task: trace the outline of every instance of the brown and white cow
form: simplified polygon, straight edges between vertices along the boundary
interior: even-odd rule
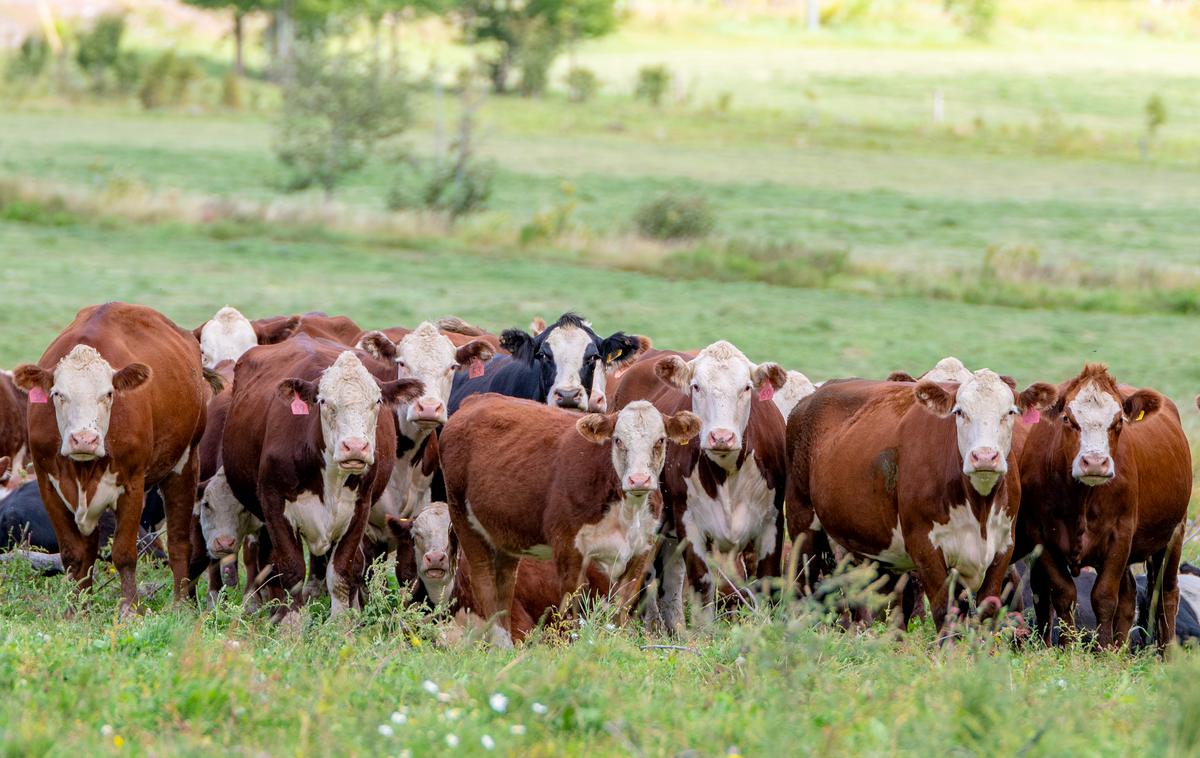
[[[21,484],[21,474],[28,456],[27,411],[27,394],[15,384],[13,376],[10,372],[0,370],[0,456],[10,457],[8,480],[4,486],[0,488],[0,500]]]
[[[395,570],[398,582],[412,589],[412,602],[423,602],[435,607],[449,604],[457,591],[457,575],[459,546],[452,527],[448,505],[441,501],[428,504],[414,517],[410,518],[388,515],[387,522],[397,552]]]
[[[456,348],[466,345],[475,340],[480,340],[491,346],[494,354],[506,353],[500,346],[500,337],[464,321],[460,318],[453,316],[446,316],[432,322],[438,332],[450,340]],[[414,330],[406,327],[388,327],[381,330],[388,338],[397,343]]]
[[[200,346],[204,368],[214,369],[224,361],[235,361],[248,350],[258,344],[274,344],[290,336],[299,327],[300,317],[296,316],[261,320],[253,323],[232,306],[224,306],[212,318],[192,331]]]
[[[578,415],[533,401],[488,394],[468,398],[442,432],[442,461],[452,522],[468,563],[474,590],[484,616],[495,621],[493,640],[500,645],[511,645],[511,620],[507,614],[512,602],[515,569],[520,556],[554,559],[559,583],[559,597],[574,596],[584,585],[588,566],[598,566],[611,583],[623,609],[627,609],[639,587],[661,515],[658,480],[664,464],[668,439],[681,444],[697,434],[700,420],[687,411],[666,415],[647,402],[632,402],[618,413]]]
[[[1051,608],[1063,620],[1073,624],[1076,596],[1073,578],[1084,567],[1094,567],[1098,575],[1090,596],[1098,624],[1097,641],[1108,648],[1125,644],[1133,621],[1135,594],[1129,564],[1145,561],[1152,588],[1161,580],[1161,598],[1154,623],[1160,647],[1172,642],[1178,602],[1177,574],[1192,480],[1190,449],[1175,405],[1154,390],[1119,386],[1103,364],[1088,364],[1080,374],[1060,386],[1058,404],[1030,432],[1020,462],[1022,501],[1018,548],[1023,555],[1041,544],[1043,549],[1030,574],[1037,619],[1044,641],[1049,645],[1053,628]]]
[[[372,503],[382,494],[394,464],[396,437],[389,407],[422,394],[422,384],[414,379],[387,380],[393,370],[367,355],[334,342],[301,334],[276,345],[258,346],[247,352],[237,364],[232,399],[222,445],[222,458],[227,481],[234,497],[265,523],[270,545],[263,546],[277,573],[272,589],[292,592],[289,610],[298,610],[304,601],[299,589],[305,578],[304,542],[313,556],[330,556],[324,577],[331,596],[331,612],[336,615],[351,605],[362,568],[361,540]]]
[[[888,377],[888,381],[895,381],[916,382],[922,380],[945,383],[962,383],[971,379],[972,373],[957,357],[947,356],[940,360],[929,370],[915,378],[906,372],[900,371],[894,371]]]
[[[1048,408],[1057,396],[1052,386],[1038,383],[1017,394],[1013,381],[984,368],[962,383],[876,381],[855,379],[829,382],[796,406],[787,423],[789,534],[803,535],[818,521],[829,538],[861,559],[869,559],[896,573],[915,571],[931,605],[933,619],[940,630],[947,615],[948,595],[957,596],[957,583],[985,598],[998,598],[1013,548],[1013,532],[1019,504],[1020,480],[1011,447],[1014,428],[1027,410]]]
[[[68,573],[82,590],[90,586],[99,544],[96,527],[103,512],[115,507],[117,522],[111,554],[121,579],[121,611],[128,612],[137,601],[136,567],[138,529],[145,489],[157,484],[165,504],[170,564],[174,577],[176,599],[182,600],[193,591],[188,576],[190,526],[199,465],[195,452],[205,426],[207,391],[197,343],[191,335],[151,308],[115,302],[84,309],[47,349],[37,365],[25,364],[14,371],[15,382],[29,393],[29,443],[42,499],[50,516]]]
[[[256,332],[270,335],[270,339],[260,339],[260,344],[274,344],[298,334],[304,334],[314,338],[331,340],[348,347],[355,346],[364,329],[347,316],[330,316],[318,310],[299,315],[269,317],[250,322]]]
[[[753,364],[741,351],[726,341],[717,341],[692,357],[670,352],[641,360],[628,369],[614,398],[617,409],[636,399],[650,400],[664,415],[692,410],[701,421],[699,444],[670,445],[662,486],[665,508],[663,560],[657,611],[669,632],[683,624],[684,569],[707,603],[714,601],[716,587],[709,574],[709,563],[736,568],[746,551],[753,551],[757,564],[744,572],[761,577],[779,575],[783,536],[785,463],[784,458],[784,420],[771,398],[786,381],[786,372],[776,363]],[[673,545],[674,540],[685,543],[683,554]],[[653,619],[656,611],[651,604],[648,615]]]

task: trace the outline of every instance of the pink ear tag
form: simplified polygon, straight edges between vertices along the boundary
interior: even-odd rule
[[[769,380],[764,382],[760,390],[758,397],[759,401],[770,401],[775,393],[775,389],[772,383]]]
[[[48,397],[45,391],[40,387],[33,387],[30,391],[28,397],[30,404],[44,404],[48,403]]]
[[[307,403],[300,397],[296,395],[291,402],[290,407],[292,414],[297,416],[308,415],[309,411]]]
[[[475,379],[483,376],[485,372],[485,367],[482,361],[478,358],[473,358],[469,364],[469,379]]]
[[[1028,425],[1037,424],[1040,420],[1040,411],[1036,408],[1030,408],[1022,415],[1021,419],[1024,424],[1030,424]]]

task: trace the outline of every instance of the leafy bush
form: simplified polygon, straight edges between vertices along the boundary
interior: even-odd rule
[[[643,99],[656,107],[660,106],[672,83],[672,73],[664,64],[644,66],[639,69],[634,95],[636,99]]]
[[[945,0],[945,7],[951,14],[967,36],[982,40],[987,39],[991,32],[998,9],[998,0]]]
[[[665,194],[640,206],[635,213],[634,220],[637,230],[642,236],[663,240],[670,240],[694,238],[706,236],[715,227],[715,214],[706,200],[699,196],[684,196],[672,194]]]
[[[168,50],[152,61],[146,69],[138,95],[143,107],[151,109],[172,105],[180,105],[187,102],[191,86],[203,76],[198,65],[193,59],[177,57],[173,51]]]
[[[549,70],[558,54],[560,43],[555,36],[547,32],[530,33],[523,46],[518,49],[515,55],[515,60],[521,76],[518,90],[521,95],[527,97],[540,96],[546,90],[549,79]]]
[[[422,161],[412,160],[405,163],[405,168],[389,192],[387,200],[388,205],[392,210],[413,209],[425,209],[446,213],[452,220],[483,209],[491,195],[495,168],[489,163],[471,163],[459,169],[454,161]]]
[[[6,72],[9,79],[34,79],[40,76],[45,69],[50,57],[50,51],[49,46],[41,36],[30,35],[25,38],[7,67]]]
[[[107,72],[114,71],[121,56],[121,44],[125,29],[125,21],[121,15],[107,14],[99,17],[91,29],[79,35],[76,47],[75,58],[80,67],[92,77],[96,90],[103,90],[106,86],[105,80]]]
[[[580,66],[575,66],[568,71],[565,80],[568,90],[568,96],[571,101],[579,103],[586,102],[592,98],[600,88],[600,81],[592,69]]]
[[[825,287],[836,277],[851,272],[850,250],[843,248],[810,248],[795,242],[763,242],[735,239],[716,245],[705,245],[671,254],[662,263],[663,272],[669,275],[690,278],[703,278],[731,281],[736,280],[761,281],[783,286],[806,287]]]
[[[528,245],[539,241],[556,239],[571,229],[575,212],[578,206],[575,187],[571,182],[564,182],[561,186],[561,197],[550,207],[539,210],[520,230],[519,239],[522,245]]]

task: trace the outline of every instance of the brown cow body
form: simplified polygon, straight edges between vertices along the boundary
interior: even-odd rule
[[[482,616],[499,623],[493,628],[494,640],[501,645],[511,644],[511,619],[507,613],[512,603],[515,570],[520,556],[555,560],[558,597],[572,596],[585,585],[588,565],[598,565],[610,580],[624,609],[638,589],[663,508],[656,484],[665,456],[666,438],[686,439],[695,433],[695,419],[689,415],[664,419],[649,403],[636,404],[617,414],[580,416],[533,401],[486,394],[469,398],[447,424],[442,434],[442,460],[452,524],[466,558]],[[619,459],[626,470],[615,468]]]
[[[420,391],[420,383],[412,380],[385,381],[392,370],[367,355],[331,341],[298,335],[281,343],[250,349],[237,364],[232,399],[221,450],[225,473],[232,494],[265,524],[270,545],[263,546],[276,570],[271,592],[292,591],[291,610],[298,610],[304,599],[297,590],[306,577],[301,536],[314,556],[330,556],[325,576],[335,615],[350,606],[362,567],[360,544],[370,507],[385,487],[395,459],[396,434],[388,406]],[[342,406],[352,409],[357,420],[353,437],[325,438],[337,432]]]
[[[10,459],[10,474],[9,489],[15,489],[21,482],[20,474],[25,464],[28,452],[27,413],[27,394],[14,383],[12,374],[6,371],[0,371],[0,455]],[[6,493],[0,488],[0,498]]]
[[[1002,439],[987,449],[986,464],[973,474],[966,473],[958,405],[961,385],[845,380],[827,383],[796,406],[787,423],[789,534],[803,535],[818,524],[829,538],[861,559],[870,559],[899,574],[914,568],[930,602],[934,622],[941,628],[948,609],[948,583],[953,569],[966,587],[986,598],[999,596],[1013,548],[1013,530],[1019,505],[1020,482],[1014,458]],[[1048,402],[1047,385],[1036,385],[1017,398],[995,374],[981,370],[996,409],[994,416],[1011,431],[1016,421],[1000,414],[1010,408]],[[973,484],[973,476],[990,479],[982,490]]]
[[[103,511],[115,506],[117,519],[112,556],[121,578],[122,610],[129,610],[138,599],[135,575],[138,527],[145,489],[157,483],[163,496],[167,516],[169,555],[177,600],[188,596],[189,535],[199,464],[195,451],[204,429],[206,389],[198,345],[191,335],[157,312],[141,306],[111,303],[84,309],[43,354],[37,367],[23,366],[14,373],[19,384],[31,390],[36,387],[50,395],[50,402],[31,404],[29,414],[30,446],[42,498],[52,521],[68,573],[85,589],[92,583],[92,570],[99,546],[95,527]],[[90,443],[98,455],[63,455],[71,441],[62,440],[58,418],[91,387],[109,388],[96,407],[108,409],[107,429]],[[67,377],[83,374],[97,381],[66,387]]]
[[[1179,599],[1177,577],[1183,531],[1193,481],[1190,451],[1175,404],[1153,391],[1117,386],[1103,366],[1090,365],[1076,378],[1061,385],[1059,405],[1032,428],[1021,457],[1022,507],[1017,549],[1023,554],[1040,545],[1044,548],[1030,573],[1038,625],[1047,645],[1053,632],[1052,610],[1061,619],[1073,623],[1076,595],[1073,577],[1085,566],[1098,571],[1091,598],[1098,624],[1097,642],[1111,648],[1126,642],[1133,621],[1135,597],[1130,564],[1145,561],[1152,589],[1161,578],[1161,597],[1154,622],[1160,647],[1172,641]],[[1088,427],[1088,411],[1076,401],[1089,395],[1102,415],[1095,418],[1098,446],[1081,441]]]

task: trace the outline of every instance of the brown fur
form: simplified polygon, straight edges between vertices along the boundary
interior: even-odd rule
[[[10,375],[0,371],[0,456],[9,456],[13,471],[17,471],[23,466],[28,439],[27,424],[27,393],[16,385]]]

